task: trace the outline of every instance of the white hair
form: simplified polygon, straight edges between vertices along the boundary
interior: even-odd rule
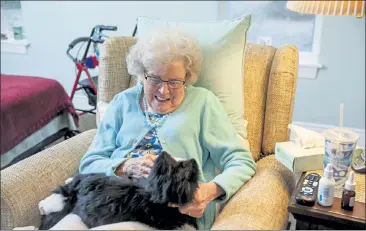
[[[197,40],[175,29],[156,29],[145,36],[138,38],[137,43],[131,47],[130,51],[126,58],[128,71],[131,76],[142,77],[145,71],[150,72],[156,71],[161,68],[165,68],[172,60],[183,60],[187,74],[186,79],[186,84],[194,84],[197,80],[197,78],[201,70],[202,58],[201,49]]]

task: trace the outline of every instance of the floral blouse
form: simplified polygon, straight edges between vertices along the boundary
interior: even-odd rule
[[[158,138],[155,128],[152,128],[144,137],[132,152],[127,155],[127,158],[144,156],[145,155],[151,153],[159,154],[162,150],[162,147]],[[154,119],[161,118],[163,115],[155,113],[149,113],[150,117],[150,118]]]

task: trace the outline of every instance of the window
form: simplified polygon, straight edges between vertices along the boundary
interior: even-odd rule
[[[317,69],[322,67],[318,62],[318,58],[320,50],[319,44],[321,35],[322,17],[320,16],[302,14],[288,10],[286,6],[287,1],[226,1],[219,4],[219,12],[221,19],[231,19],[239,17],[245,14],[251,14],[252,18],[250,28],[248,32],[248,42],[253,43],[272,45],[276,47],[280,47],[286,44],[294,44],[298,46],[300,54],[300,64],[299,77],[312,78],[316,78]]]
[[[28,45],[25,35],[24,25],[24,21],[22,16],[21,3],[20,1],[1,1],[1,52],[22,53],[26,53],[26,48]]]

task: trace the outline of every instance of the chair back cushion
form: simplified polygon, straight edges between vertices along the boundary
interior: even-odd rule
[[[288,124],[292,123],[292,119],[297,83],[299,63],[299,54],[298,47],[294,45],[285,45],[277,50],[272,63],[269,79],[265,113],[262,147],[262,153],[266,155],[274,153],[275,149],[275,142],[281,142],[288,141],[290,136],[290,131],[288,128]]]
[[[105,112],[109,102],[112,100],[115,95],[128,88],[131,86],[131,81],[133,78],[128,74],[126,61],[126,57],[128,53],[130,47],[136,43],[136,38],[130,37],[115,36],[117,37],[112,37],[107,40],[102,44],[100,52],[98,86],[96,120],[97,128]]]
[[[277,49],[271,46],[248,43],[246,47],[244,70],[245,69],[244,95],[245,101],[245,118],[248,122],[247,129],[250,148],[254,159],[258,160],[261,150],[266,104],[266,98],[268,85],[268,81],[272,63],[272,61]]]
[[[136,43],[136,38],[116,36],[109,39],[101,46],[99,69],[98,90],[98,102],[101,101],[108,103],[112,100],[115,95],[129,87],[131,77],[128,73],[127,68],[126,57],[128,53],[131,46]]]

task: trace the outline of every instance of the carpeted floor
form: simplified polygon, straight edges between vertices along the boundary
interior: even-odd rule
[[[85,114],[79,117],[79,130],[80,132],[84,132],[91,129],[95,129],[96,127],[96,116],[93,114]],[[65,138],[61,138],[59,139],[47,146],[45,147],[47,148],[52,146],[65,140],[63,139]]]
[[[80,115],[80,119],[79,130],[82,132],[92,129],[95,129],[96,127],[96,116],[92,114],[85,114],[81,116]]]

